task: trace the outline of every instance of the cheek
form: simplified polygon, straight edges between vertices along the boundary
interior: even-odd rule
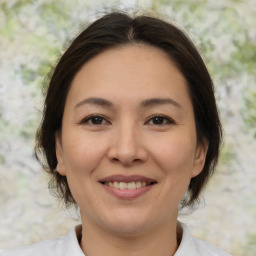
[[[88,174],[96,168],[101,159],[105,156],[106,148],[106,143],[104,143],[104,140],[99,140],[91,136],[80,136],[76,132],[76,136],[69,137],[72,138],[64,142],[63,147],[65,149],[64,154],[64,160],[67,171],[72,170],[75,172],[83,172],[84,174]]]
[[[166,203],[166,207],[171,211],[173,206],[178,207],[178,205],[184,196],[188,188],[191,178],[191,174],[193,167],[194,151],[192,145],[183,139],[181,140],[176,137],[176,138],[171,141],[167,141],[157,148],[154,155],[155,157],[155,161],[162,172],[163,176],[162,183],[163,181],[163,188],[161,192],[161,196],[158,198],[163,198]]]
[[[187,173],[192,170],[194,158],[194,144],[189,137],[186,138],[183,133],[180,137],[179,135],[163,139],[158,141],[157,146],[153,147],[151,151],[155,161],[161,168],[166,174],[173,174],[179,173],[181,176],[183,172]]]

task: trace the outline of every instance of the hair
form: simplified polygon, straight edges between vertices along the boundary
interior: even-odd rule
[[[215,99],[213,83],[204,62],[194,45],[186,35],[185,33],[175,26],[161,19],[147,15],[143,15],[132,17],[127,14],[120,12],[112,12],[105,15],[94,22],[82,31],[73,41],[60,59],[52,73],[46,94],[43,115],[41,124],[37,132],[36,139],[35,153],[36,157],[43,167],[51,176],[49,187],[55,196],[64,201],[66,207],[76,204],[68,185],[66,177],[59,174],[56,170],[57,163],[55,137],[56,133],[61,130],[63,114],[66,100],[72,81],[77,73],[85,63],[93,57],[108,49],[136,43],[148,45],[156,47],[165,52],[176,65],[187,81],[188,89],[192,102],[195,119],[197,138],[197,144],[208,142],[208,149],[203,170],[199,175],[191,179],[187,192],[181,203],[182,207],[195,205],[199,200],[200,193],[210,177],[214,172],[217,163],[222,136],[222,131]]]

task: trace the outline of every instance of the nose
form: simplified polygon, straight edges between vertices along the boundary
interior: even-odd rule
[[[143,146],[142,139],[138,131],[135,126],[124,124],[123,125],[118,127],[115,130],[112,142],[108,152],[108,157],[110,161],[114,162],[118,162],[125,166],[129,166],[134,164],[135,163],[144,162],[146,161],[148,156],[145,147]]]

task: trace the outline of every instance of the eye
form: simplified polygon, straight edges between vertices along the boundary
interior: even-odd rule
[[[152,117],[151,117],[147,123],[151,125],[160,125],[173,124],[175,123],[174,120],[173,120],[170,118],[166,116],[162,115],[156,115]]]
[[[88,117],[87,117],[84,119],[83,119],[81,123],[83,124],[94,125],[98,126],[100,125],[104,125],[109,123],[105,118],[99,115],[93,115]]]

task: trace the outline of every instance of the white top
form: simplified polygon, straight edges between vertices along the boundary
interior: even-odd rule
[[[74,227],[66,236],[64,236],[57,238],[36,243],[32,245],[18,248],[0,251],[0,256],[63,256],[85,256],[81,249],[78,241],[78,237],[81,232],[81,225]],[[192,237],[188,228],[185,224],[181,223],[183,231],[182,238],[180,245],[174,256],[232,256],[224,251],[206,242]]]

